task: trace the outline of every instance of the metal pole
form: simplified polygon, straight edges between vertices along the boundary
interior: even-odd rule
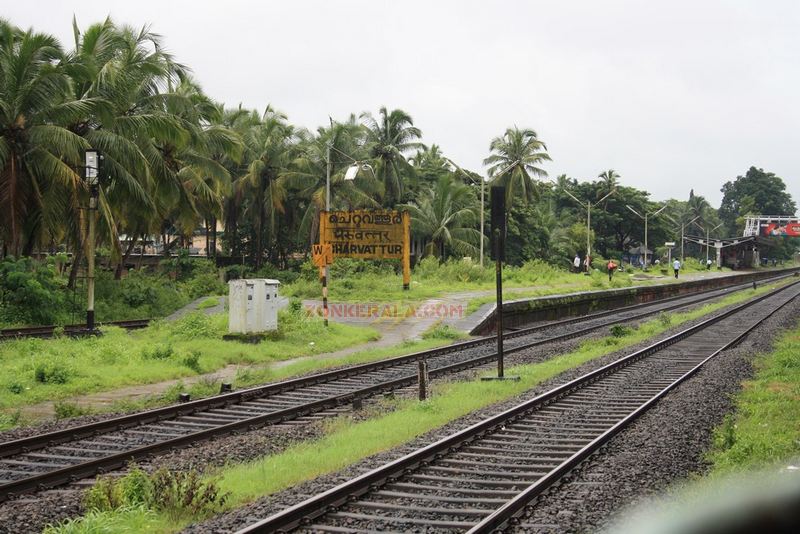
[[[591,228],[590,226],[591,222],[591,202],[587,202],[587,253],[586,272],[588,273],[590,272],[591,250],[590,238]]]
[[[323,303],[323,308],[324,326],[328,328],[329,320],[328,297],[328,285],[329,269],[328,265],[324,265],[322,281]],[[326,212],[330,212],[331,196],[330,188],[331,168],[331,145],[329,141],[327,145],[326,160]],[[322,244],[322,239],[319,240]]]
[[[504,247],[502,243],[503,237],[502,232],[496,227],[494,236],[495,246],[496,270],[496,292],[497,334],[498,378],[504,378],[503,336],[503,309],[502,286],[502,266],[501,255]]]
[[[648,215],[646,214],[644,218],[645,222],[644,239],[644,264],[643,269],[647,271],[648,259]]]
[[[710,251],[709,236],[710,232],[708,228],[706,230],[706,267],[708,267],[709,255]]]
[[[88,243],[87,266],[87,305],[86,326],[88,331],[93,331],[95,328],[95,315],[94,310],[95,298],[95,278],[94,274],[95,264],[95,223],[99,190],[97,185],[92,185],[89,208],[89,228]]]
[[[481,175],[481,204],[480,215],[481,219],[480,224],[480,231],[481,235],[480,240],[480,267],[483,268],[484,266],[484,241],[485,237],[484,230],[484,211],[485,201],[484,203],[485,195],[485,181]]]
[[[682,221],[681,228],[681,263],[685,262],[684,244],[685,226],[685,225]]]

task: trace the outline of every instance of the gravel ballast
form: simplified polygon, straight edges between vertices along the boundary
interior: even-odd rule
[[[403,447],[374,456],[336,474],[321,477],[206,522],[189,528],[189,532],[229,532],[332,486],[474,423],[483,418],[514,405],[524,398],[529,398],[653,342],[649,340],[636,347],[630,347],[581,366],[541,385],[521,397],[477,412],[430,433]],[[162,456],[143,467],[150,469],[163,465],[176,469],[222,465],[227,462],[249,460],[268,454],[274,454],[297,442],[317,438],[324,434],[322,424],[307,424],[279,425],[240,435],[217,439]],[[81,514],[80,491],[73,489],[65,489],[0,504],[0,532],[39,532],[45,524]],[[548,345],[508,357],[507,364],[538,362],[572,349],[587,337],[578,340]],[[379,402],[373,401],[355,417],[364,418],[388,409]],[[658,337],[665,337],[676,330],[686,328],[687,323]],[[598,337],[607,335],[607,330],[601,330],[592,335]],[[461,377],[472,376],[475,372],[460,373]],[[29,429],[18,429],[19,434],[26,434]],[[658,405],[666,404],[672,395]],[[735,373],[733,380],[738,385]],[[748,339],[742,347],[747,347]],[[731,407],[726,403],[724,409]]]
[[[626,461],[630,462],[642,454],[642,442],[654,447],[663,441],[666,452],[659,450],[652,452],[652,461],[660,466],[661,471],[647,468],[653,474],[643,476],[645,482],[649,479],[655,492],[670,482],[702,469],[701,455],[707,448],[712,429],[731,408],[729,394],[738,391],[741,381],[750,374],[749,356],[758,351],[767,350],[777,329],[788,326],[796,315],[800,305],[796,302],[789,305],[754,332],[739,347],[724,354],[691,380],[657,404],[659,416],[650,424],[670,436],[656,436],[639,432],[638,442],[634,437]],[[652,339],[598,359],[566,372],[519,397],[473,413],[425,435],[404,446],[375,455],[339,472],[319,477],[202,523],[190,526],[185,532],[198,533],[215,533],[230,532],[298,503],[307,498],[444,437],[567,381],[653,343]],[[615,468],[611,468],[599,485],[610,485],[612,480],[629,487],[628,500],[619,499],[607,507],[596,503],[595,515],[607,517],[612,510],[624,505],[641,492],[639,485],[615,477]],[[570,520],[563,527],[569,531],[574,523],[578,529],[589,528],[598,523],[586,522],[582,527],[576,518],[581,512],[571,510],[561,502],[552,507],[553,515],[561,514],[560,521]],[[657,338],[662,338],[708,318],[704,317],[672,329]],[[576,487],[590,488],[587,493],[594,492],[595,480],[576,481]],[[519,360],[537,361],[537,350],[519,355]],[[687,391],[694,391],[678,406],[673,399]],[[619,489],[608,492],[609,500],[620,497]],[[584,464],[588,465],[609,450],[610,446]],[[616,438],[615,442],[629,439],[627,431]],[[545,526],[541,531],[555,532],[561,529]],[[544,520],[555,526],[548,513]],[[637,425],[653,416],[646,414]],[[664,458],[673,458],[677,463],[665,462]],[[574,506],[572,497],[563,497]],[[687,444],[679,447],[675,442]],[[666,432],[673,427],[675,432]],[[630,429],[633,434],[637,426]]]

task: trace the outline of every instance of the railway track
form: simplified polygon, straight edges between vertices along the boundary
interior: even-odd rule
[[[63,328],[63,335],[74,336],[83,335],[87,332],[85,324],[74,324],[61,327],[53,325],[46,326],[22,327],[4,329],[0,330],[0,341],[5,339],[28,338],[49,338],[54,336],[55,332]],[[150,319],[113,321],[100,324],[120,327],[129,330],[145,328],[149,325]]]
[[[800,295],[800,283],[796,282],[738,306],[501,413],[244,528],[236,534],[298,531],[309,532],[356,532],[399,531],[484,533],[537,527],[525,522],[525,509],[535,498],[665,395],[725,349],[733,347],[771,315]]]
[[[433,378],[492,363],[496,357],[493,347],[494,335],[441,348],[318,374],[116,418],[0,444],[0,501],[14,495],[60,485],[126,465],[130,461],[217,436],[246,431],[266,425],[289,421],[299,417],[332,409],[382,392],[393,391],[415,384],[417,380],[416,362],[425,359],[428,363],[429,375]],[[548,343],[578,337],[613,324],[633,322],[654,314],[698,304],[749,286],[743,285],[633,306],[523,329],[504,335],[508,354]],[[556,328],[562,331],[556,334],[550,333]]]

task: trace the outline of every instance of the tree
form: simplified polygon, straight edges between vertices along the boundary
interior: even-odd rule
[[[744,216],[750,214],[773,215],[795,215],[796,205],[790,194],[786,190],[785,182],[773,173],[751,166],[744,176],[739,176],[733,181],[726,182],[721,189],[723,197],[719,212],[720,217],[730,231],[740,235],[744,225]]]
[[[610,169],[603,172],[598,175],[602,182],[602,188],[598,191],[596,200],[598,200],[612,191],[619,186],[621,177],[614,169]],[[608,198],[604,202],[604,208],[608,203]]]
[[[505,186],[507,199],[506,203],[509,211],[512,207],[514,198],[521,198],[526,202],[530,202],[538,196],[537,189],[531,176],[547,176],[547,171],[537,166],[544,161],[550,161],[546,146],[543,141],[539,140],[537,133],[531,129],[525,129],[521,130],[515,126],[507,129],[503,136],[494,138],[490,144],[491,155],[484,160],[484,164],[489,166],[488,172],[493,184]]]
[[[300,226],[300,234],[309,236],[309,243],[316,242],[320,212],[326,209],[327,183],[328,166],[330,163],[330,173],[331,209],[349,209],[380,206],[377,200],[383,192],[383,186],[372,170],[360,171],[352,181],[344,179],[347,169],[356,161],[364,160],[368,158],[364,143],[365,128],[357,122],[352,114],[347,122],[333,122],[329,128],[319,127],[316,136],[305,135],[296,157],[284,174],[286,185],[305,201],[305,208]]]
[[[254,242],[253,251],[256,269],[262,266],[266,238],[275,236],[277,231],[279,215],[283,213],[287,194],[285,184],[280,178],[296,154],[296,144],[299,138],[295,128],[287,123],[287,117],[268,105],[259,121],[244,133],[244,140],[248,164],[246,172],[236,181],[236,191],[240,200],[247,198],[242,215],[250,220],[254,230]]]
[[[478,219],[476,212],[477,200],[472,189],[449,176],[445,175],[439,177],[434,187],[423,192],[416,202],[401,206],[409,210],[414,235],[430,241],[426,253],[444,259],[449,251],[462,256],[479,254],[476,245],[480,238],[480,232],[475,229]]]
[[[406,159],[405,154],[413,150],[423,148],[422,143],[418,141],[422,134],[420,129],[414,126],[411,116],[402,110],[396,109],[389,112],[386,107],[381,107],[377,121],[369,112],[362,113],[361,119],[367,128],[367,149],[374,162],[375,173],[383,183],[385,192],[384,205],[390,207],[402,198],[405,185],[403,180],[413,173],[413,168]]]
[[[63,67],[63,53],[56,39],[51,35],[29,31],[24,33],[0,19],[0,223],[3,240],[9,244],[12,254],[30,253],[34,245],[43,241],[48,223],[52,224],[66,211],[69,201],[86,189],[77,170],[80,163],[82,150],[89,147],[85,140],[65,126],[90,113],[93,102],[74,98],[70,94],[70,80]]]

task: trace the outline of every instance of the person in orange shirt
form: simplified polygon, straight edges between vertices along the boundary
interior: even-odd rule
[[[607,269],[609,281],[610,282],[614,273],[618,266],[617,265],[613,260],[609,260],[607,264]]]

